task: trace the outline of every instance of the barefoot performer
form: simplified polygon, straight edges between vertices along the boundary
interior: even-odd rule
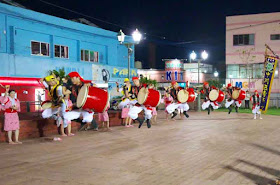
[[[19,136],[19,127],[20,129],[19,121],[18,112],[20,112],[20,102],[16,97],[15,99],[15,94],[16,94],[15,90],[10,90],[8,85],[6,88],[5,97],[3,101],[4,103],[5,118],[4,123],[4,130],[8,132],[8,140],[9,144],[21,144],[23,143],[18,140]],[[15,142],[13,142],[12,137],[12,132],[16,133],[15,134]]]

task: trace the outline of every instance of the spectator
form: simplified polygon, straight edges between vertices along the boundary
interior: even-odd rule
[[[6,92],[4,100],[5,117],[4,126],[4,130],[8,132],[8,140],[9,144],[21,144],[23,143],[18,140],[19,136],[19,121],[18,112],[20,112],[20,101],[14,97],[16,93],[15,90],[9,90],[9,86],[7,89],[6,87]],[[12,139],[12,134],[13,130],[15,134],[15,143]]]
[[[245,102],[245,109],[250,109],[250,106],[249,105],[251,96],[249,91],[247,89],[246,93]]]

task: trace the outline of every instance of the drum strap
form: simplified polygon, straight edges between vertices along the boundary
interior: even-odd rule
[[[58,84],[54,86],[49,90],[49,96],[53,99],[51,100],[55,100],[54,101],[58,99],[57,92],[57,90],[60,85]]]

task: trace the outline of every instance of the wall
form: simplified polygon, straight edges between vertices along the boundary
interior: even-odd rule
[[[115,66],[127,67],[127,48],[119,43],[116,37],[117,33],[94,27],[85,25],[32,11],[11,6],[0,3],[0,61],[1,65],[0,72],[0,76],[17,77],[37,77],[39,78],[45,76],[48,70],[64,67],[67,72],[74,71],[78,71],[86,80],[92,80],[92,62],[84,62],[80,60],[80,49],[87,49],[99,52],[99,64]],[[50,44],[50,56],[35,56],[31,55],[31,40],[36,41],[46,42]],[[55,43],[69,47],[69,59],[55,58],[53,52]],[[133,52],[131,62],[131,67],[134,68],[134,54]],[[131,41],[131,37],[127,37],[126,41]]]
[[[268,44],[279,56],[280,52],[280,40],[271,40],[270,37],[271,34],[280,34],[279,29],[280,31],[280,12],[274,13],[256,14],[250,15],[230,16],[226,18],[226,64],[248,64],[259,63],[263,63],[265,59],[264,57],[265,51],[265,44]],[[233,35],[237,35],[239,34],[255,34],[255,41],[254,45],[244,46],[233,46]],[[280,93],[280,77],[274,79],[274,82],[272,87],[272,91],[276,93]],[[252,81],[256,81],[256,88],[260,90],[262,89],[262,79],[252,79]],[[243,81],[247,79],[237,79],[239,81]],[[280,71],[278,67],[278,75]],[[229,79],[226,80],[229,81]]]

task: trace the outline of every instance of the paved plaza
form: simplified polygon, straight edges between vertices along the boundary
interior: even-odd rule
[[[165,113],[161,112],[157,124],[153,125],[151,129],[147,129],[146,125],[141,129],[135,128],[113,127],[111,132],[97,132],[93,131],[79,132],[73,137],[63,138],[62,142],[50,141],[44,138],[25,140],[23,145],[9,145],[5,143],[0,143],[0,185],[14,185],[18,184],[29,185],[67,185],[71,184],[84,185],[132,185],[136,184],[143,185],[207,185],[271,184],[275,184],[275,180],[280,177],[280,117],[264,115],[262,120],[253,120],[251,114],[239,114],[233,113],[229,115],[225,112],[214,112],[209,116],[204,112],[190,112],[190,118],[174,122],[163,120]]]

